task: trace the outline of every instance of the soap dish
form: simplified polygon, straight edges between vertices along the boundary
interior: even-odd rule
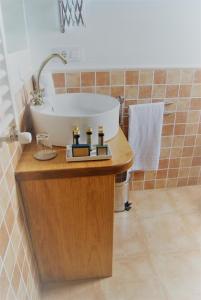
[[[74,162],[89,161],[104,160],[108,160],[112,158],[112,153],[110,148],[108,144],[108,154],[106,155],[97,155],[96,152],[96,145],[92,146],[92,149],[90,153],[91,154],[90,156],[78,157],[73,157],[72,154],[72,145],[67,145],[66,148],[66,160],[69,162]]]

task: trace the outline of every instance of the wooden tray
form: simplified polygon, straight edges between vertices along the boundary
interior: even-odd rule
[[[108,144],[108,154],[106,155],[101,155],[97,156],[96,153],[96,149],[95,145],[93,146],[92,147],[91,155],[90,156],[78,157],[73,157],[72,154],[72,145],[67,145],[66,148],[66,158],[67,162],[74,162],[87,161],[104,160],[108,160],[112,158],[112,153],[110,148]]]

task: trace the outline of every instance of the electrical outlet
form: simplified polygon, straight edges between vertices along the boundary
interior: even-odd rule
[[[81,60],[81,49],[79,47],[73,46],[72,47],[62,48],[54,48],[52,49],[52,53],[57,53],[61,54],[64,58],[66,58],[68,62],[80,62]]]
[[[81,60],[81,49],[77,47],[71,47],[73,48],[69,48],[69,58],[68,58],[70,62],[80,62]]]
[[[66,60],[68,58],[69,54],[68,54],[66,49],[64,48],[53,48],[52,51],[52,53],[58,53],[64,57]]]

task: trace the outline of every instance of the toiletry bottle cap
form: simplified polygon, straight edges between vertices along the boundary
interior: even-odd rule
[[[74,133],[76,134],[80,134],[80,130],[78,126],[77,125],[74,129]]]
[[[77,130],[78,126],[76,124],[74,127],[73,125],[72,131],[75,132]]]
[[[92,133],[93,132],[92,128],[89,127],[86,132],[88,133]]]
[[[99,133],[103,133],[103,126],[99,126],[98,129]]]

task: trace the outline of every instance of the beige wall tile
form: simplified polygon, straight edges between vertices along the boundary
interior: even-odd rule
[[[182,147],[184,143],[184,138],[186,137],[182,136],[174,136],[172,146],[175,147]]]
[[[164,85],[160,85],[156,84],[158,85],[153,85],[152,92],[152,97],[154,98],[158,98],[165,97],[166,93],[166,86]]]
[[[0,183],[0,190],[1,196],[0,207],[3,214],[3,216],[4,216],[8,207],[10,199],[9,196],[7,188],[7,185],[5,179],[3,179]]]
[[[186,124],[186,128],[185,133],[187,135],[193,135],[197,133],[199,125],[198,127],[198,124]]]
[[[172,158],[174,159],[171,158],[169,162],[169,168],[179,168],[180,164],[181,158]]]
[[[176,123],[186,123],[187,119],[187,112],[177,112],[176,115]]]
[[[194,76],[194,81],[192,82],[196,83],[200,83],[201,85],[201,70],[199,69],[195,71]]]
[[[201,97],[201,84],[197,84],[192,86],[192,91],[191,96],[194,97]]]
[[[139,84],[145,85],[149,85],[153,83],[153,77],[154,73],[153,70],[140,70],[139,77]]]
[[[167,71],[166,70],[158,69],[160,70],[155,70],[154,73],[154,84],[165,84],[166,82],[167,75]]]
[[[107,86],[103,87],[105,86],[100,86],[102,87],[96,87],[96,93],[98,94],[111,95],[111,87]]]
[[[162,134],[162,136],[172,136],[174,131],[174,125],[163,125]]]
[[[94,86],[95,84],[95,73],[93,72],[82,72],[81,75],[81,86]]]
[[[95,93],[95,87],[94,86],[92,87],[81,87],[81,92],[86,93]]]
[[[169,158],[171,150],[171,148],[162,148],[161,150],[160,157],[161,159],[165,159]]]
[[[154,189],[155,187],[155,180],[151,180],[149,181],[145,181],[144,184],[144,188],[145,190]]]
[[[6,172],[5,177],[6,175],[7,186],[8,186],[10,191],[12,191],[13,188],[15,183],[14,172],[12,165],[9,165],[9,166]]]
[[[167,83],[170,84],[176,84],[180,83],[180,79],[181,71],[178,69],[170,69],[168,70],[167,71]]]
[[[70,87],[72,88],[67,88],[66,92],[67,90],[67,93],[80,93],[80,88],[78,87],[79,88]]]
[[[174,98],[178,96],[179,86],[180,85],[167,85],[166,90],[166,98]]]
[[[144,188],[144,182],[143,181],[139,181],[135,182],[134,180],[133,185],[133,190],[135,191],[139,190],[143,190]]]
[[[168,188],[177,187],[177,185],[178,179],[176,178],[169,178],[171,179],[167,179],[167,186]]]
[[[174,128],[174,135],[185,135],[186,125],[187,124],[176,124]]]
[[[188,182],[188,178],[178,178],[177,185],[178,187],[185,186],[186,186]]]
[[[189,177],[198,177],[200,173],[200,167],[199,166],[195,166],[195,167],[190,168]]]
[[[189,111],[188,114],[187,119],[187,123],[198,123],[200,119],[200,111]]]
[[[8,275],[11,277],[12,275],[15,263],[15,256],[12,245],[11,244],[10,242],[8,245],[8,247],[5,255],[5,259],[4,266],[5,264],[5,269]]]
[[[185,146],[194,146],[196,139],[196,135],[188,135],[190,136],[185,136],[184,145]]]
[[[190,99],[178,99],[177,104],[177,111],[188,111],[188,110],[190,106]]]
[[[160,159],[159,164],[159,170],[162,169],[168,169],[169,163],[169,159]]]
[[[80,75],[80,73],[78,72],[74,73],[67,73],[66,76],[66,83],[67,87],[80,87],[81,80]]]
[[[8,244],[9,240],[8,231],[7,231],[5,223],[4,222],[1,224],[0,231],[0,255],[3,260]]]
[[[14,220],[14,214],[13,209],[11,203],[10,204],[6,212],[5,219],[6,225],[9,233],[11,236],[12,228],[13,230]]]
[[[96,85],[99,86],[105,86],[110,85],[110,73],[108,72],[96,72]]]
[[[156,179],[163,179],[167,178],[168,170],[166,169],[162,170],[158,170],[156,175]]]
[[[161,139],[161,147],[165,148],[166,147],[171,147],[173,139],[171,135],[170,137],[168,136],[162,136]]]
[[[132,98],[136,99],[138,96],[138,87],[136,86],[125,86],[125,95],[126,99],[134,99]]]
[[[201,146],[201,135],[197,135],[196,138],[196,145],[197,145]]]
[[[156,175],[156,171],[148,171],[146,172],[145,173],[145,180],[148,181],[155,179]]]
[[[174,169],[170,169],[169,167],[168,174],[168,178],[177,178],[178,177],[179,169],[178,168]]]
[[[183,157],[181,158],[180,167],[190,167],[192,164],[192,157],[188,158],[190,157],[185,157],[184,159]]]
[[[181,147],[177,147],[175,148],[171,148],[171,152],[170,157],[173,158],[181,157],[182,155],[183,148]]]
[[[111,74],[111,85],[124,85],[124,71],[112,71]]]
[[[199,99],[191,99],[190,108],[193,110],[201,110],[201,98],[197,98]]]
[[[180,85],[179,92],[179,97],[190,97],[191,95],[191,91],[192,85]]]
[[[164,118],[163,123],[166,124],[174,124],[175,120],[175,113],[169,113],[168,115],[164,115]]]
[[[67,89],[65,88],[56,88],[55,91],[56,94],[63,94],[67,93]]]
[[[179,173],[178,176],[181,177],[188,177],[189,176],[190,168],[191,167],[187,167],[179,169]]]
[[[11,158],[10,156],[9,149],[8,145],[5,143],[3,143],[1,148],[0,149],[0,164],[3,170],[7,169],[9,163]]]
[[[6,273],[4,268],[3,268],[0,274],[0,288],[2,300],[5,299],[6,299],[7,293],[8,295],[9,285],[9,280]]]
[[[185,69],[181,70],[181,83],[192,83],[193,81],[194,74],[194,70],[188,69]]]
[[[142,171],[137,171],[133,173],[133,177],[135,181],[139,181],[144,180],[144,174],[146,174]]]
[[[120,96],[124,97],[124,86],[112,86],[111,89],[111,95],[114,97],[116,97]]]
[[[19,205],[15,190],[14,170],[21,155],[21,146],[17,143],[15,143],[8,145],[4,143],[0,150],[0,224],[0,265],[2,265],[2,258],[3,260],[3,266],[0,266],[0,298],[9,300],[10,299],[14,299],[13,287],[12,276],[15,264],[15,258],[17,254],[21,236],[23,236],[22,242],[24,247],[26,248],[26,253],[31,253],[31,251],[27,243],[27,238],[24,232],[24,224],[20,223],[19,212]],[[32,89],[32,85],[30,83],[26,83],[23,88],[15,98],[16,103],[18,107],[18,114],[19,124],[23,119],[22,126],[22,130],[25,130],[31,127],[27,117],[24,113],[24,105],[29,102],[29,95]],[[29,275],[32,287],[27,294],[26,290],[24,287],[26,299],[32,299],[32,293],[38,294],[38,289],[35,284],[35,266],[34,266],[29,269]],[[56,83],[57,85],[61,85],[62,79],[64,77],[63,73],[55,77]],[[22,272],[22,266],[20,266],[18,271],[18,273]],[[35,299],[39,300],[39,295]],[[8,296],[6,299],[6,292]],[[23,299],[19,297],[16,299]],[[4,218],[2,222],[2,217]]]
[[[152,86],[139,86],[139,98],[142,99],[147,98],[151,98],[152,92]]]
[[[53,79],[55,88],[60,88],[65,87],[65,74],[63,73],[55,73],[51,76],[53,76]]]
[[[159,179],[161,180],[156,180],[155,184],[155,188],[158,189],[167,187],[166,186],[166,180],[164,179]]]
[[[137,85],[139,82],[139,71],[137,70],[135,71],[126,71],[125,74],[125,84],[128,85]]]

